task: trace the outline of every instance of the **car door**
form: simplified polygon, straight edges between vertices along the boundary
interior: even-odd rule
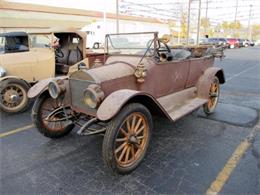
[[[173,60],[173,54],[169,47],[165,43],[161,42],[158,41],[158,45],[154,46],[158,49],[155,50],[155,62],[154,64],[149,66],[149,68],[147,78],[149,80],[149,84],[148,88],[150,93],[155,95],[157,98],[176,92],[184,89],[188,77],[189,71],[189,60],[187,59],[177,59]],[[156,59],[163,55],[162,54],[168,55],[171,58],[165,59]]]
[[[7,74],[7,76],[16,76],[25,80],[29,82],[33,82],[32,72],[32,68],[37,62],[37,60],[32,51],[29,49],[28,44],[28,36],[15,36],[11,37],[5,38],[7,43],[6,42],[6,46],[8,49],[7,48],[5,52],[2,52],[1,57],[1,66],[6,70]],[[21,48],[22,44],[24,44],[23,47],[22,46]]]
[[[26,52],[10,53],[1,54],[2,56],[2,63],[4,64],[0,64],[6,69],[8,75],[6,76],[16,76],[25,80],[29,82],[33,82],[32,69],[37,62],[37,60],[35,56],[33,56],[32,51],[24,51]]]
[[[54,77],[55,75],[55,54],[54,50],[51,46],[52,35],[51,33],[47,33],[45,34],[31,34],[29,35],[31,44],[31,49],[37,59],[37,62],[32,70],[32,74],[34,75],[34,80],[38,81],[39,80],[47,78]]]
[[[187,88],[195,86],[197,82],[200,77],[208,67],[210,67],[214,62],[214,58],[212,57],[202,57],[200,58],[196,58],[190,59],[190,62],[189,67],[190,65],[188,77],[185,88]]]
[[[171,93],[179,91],[184,89],[188,75],[189,71],[189,61],[187,60],[173,60],[175,61],[165,62],[159,62],[159,63],[155,65],[154,69],[155,91],[157,97],[159,97],[167,95]]]

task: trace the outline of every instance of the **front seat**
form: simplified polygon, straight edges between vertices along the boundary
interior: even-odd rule
[[[58,58],[56,65],[56,72],[59,73],[66,74],[69,72],[69,68],[70,66],[75,64],[83,59],[82,53],[77,44],[70,42],[69,41],[68,46],[67,46],[61,49],[64,55],[62,58]]]

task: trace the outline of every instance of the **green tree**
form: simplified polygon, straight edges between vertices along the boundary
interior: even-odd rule
[[[203,27],[204,31],[204,35],[208,34],[209,32],[210,25],[210,21],[209,18],[207,18],[203,17],[202,19],[201,17],[201,27]]]
[[[229,28],[232,30],[240,30],[242,26],[240,22],[238,21],[234,22],[236,21],[232,22],[229,23]]]
[[[252,38],[256,40],[260,39],[260,24],[254,24],[256,25],[252,25]]]
[[[169,19],[168,24],[170,31],[170,36],[173,37],[177,37],[177,33],[175,29],[176,25],[176,21],[170,20]]]
[[[210,22],[209,18],[207,18],[203,17],[202,19],[201,17],[201,26],[205,29],[210,27]]]
[[[182,38],[186,38],[187,36],[187,15],[184,11],[181,16],[181,31],[180,35]]]
[[[223,23],[222,21],[221,28],[225,31],[229,30],[229,26],[230,27],[228,22],[224,21]]]

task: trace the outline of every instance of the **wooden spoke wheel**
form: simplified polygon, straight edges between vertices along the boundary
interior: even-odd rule
[[[40,112],[42,122],[45,127],[51,131],[61,131],[65,129],[67,124],[67,121],[65,120],[59,120],[61,119],[66,117],[66,116],[63,110],[61,109],[56,112],[57,113],[52,114],[54,111],[62,107],[62,103],[60,99],[54,99],[50,97],[48,97],[42,104]]]
[[[55,99],[51,98],[48,93],[49,92],[45,92],[38,97],[33,107],[32,115],[33,121],[39,132],[43,134],[44,136],[52,138],[58,138],[63,136],[67,134],[74,128],[74,124],[72,122],[68,117],[70,113],[66,110],[66,114],[62,108],[63,104],[63,103],[59,98]]]
[[[148,138],[148,125],[144,115],[140,113],[135,112],[126,118],[119,130],[115,141],[116,141],[114,150],[114,154],[117,162],[120,166],[124,167],[130,166],[134,163],[136,159],[140,158],[140,156],[146,145]]]
[[[16,79],[8,79],[3,81],[2,80],[0,87],[0,107],[3,111],[11,113],[20,112],[24,111],[25,110],[29,107],[29,100],[27,96],[27,93],[29,89],[29,87],[24,81]]]
[[[208,102],[204,105],[204,111],[206,114],[210,114],[213,113],[217,105],[219,97],[220,89],[219,85],[219,81],[217,77],[214,77],[214,79],[212,83],[211,84],[209,92],[209,98]]]
[[[128,173],[134,170],[140,163],[144,157],[149,143],[152,126],[152,118],[150,113],[147,108],[140,104],[134,103],[128,105],[122,109],[120,113],[112,120],[108,126],[104,139],[103,144],[103,157],[105,162],[112,171],[117,173],[124,174]]]

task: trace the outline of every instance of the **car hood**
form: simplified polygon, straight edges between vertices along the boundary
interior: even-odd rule
[[[113,64],[100,66],[101,67],[93,68],[88,70],[84,69],[74,72],[70,75],[70,79],[76,79],[87,80],[92,81],[96,83],[101,83],[106,81],[115,79],[127,76],[133,75],[135,70],[135,66],[131,66],[131,65],[118,62]]]

